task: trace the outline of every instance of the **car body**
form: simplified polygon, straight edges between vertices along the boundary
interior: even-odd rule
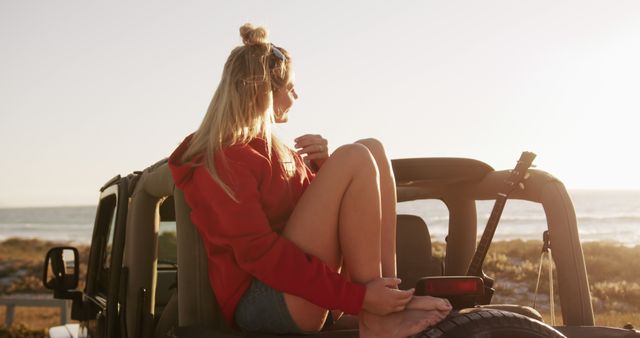
[[[141,171],[111,179],[101,189],[94,227],[85,290],[74,290],[73,277],[67,283],[49,284],[57,298],[73,299],[72,315],[79,323],[50,329],[51,338],[74,337],[241,337],[273,337],[269,335],[244,334],[229,328],[222,318],[208,280],[206,256],[198,233],[190,220],[190,211],[181,192],[175,186],[165,159]],[[513,304],[480,304],[476,307],[461,309],[437,326],[415,337],[473,337],[478,332],[478,337],[510,336],[509,332],[526,332],[520,337],[640,337],[640,333],[634,330],[594,326],[594,319],[585,265],[573,205],[562,183],[546,172],[531,169],[525,190],[516,191],[509,197],[542,204],[554,240],[552,244],[557,273],[563,324],[553,328],[541,322],[539,314],[530,308]],[[494,200],[509,174],[508,170],[496,171],[488,165],[477,160],[456,158],[416,158],[392,160],[400,202],[423,199],[442,200],[449,210],[449,227],[445,257],[443,262],[431,256],[431,242],[425,222],[415,215],[400,215],[398,219],[398,271],[405,287],[411,287],[424,276],[464,276],[476,248],[477,230],[476,200]],[[331,329],[317,333],[318,337],[358,337],[357,327],[347,319]],[[57,260],[54,253],[46,260]],[[67,263],[77,267],[77,261]]]

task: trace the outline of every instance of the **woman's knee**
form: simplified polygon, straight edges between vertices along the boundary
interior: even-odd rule
[[[368,138],[366,139],[362,139],[355,142],[357,144],[361,144],[365,146],[379,163],[387,161],[387,157],[386,152],[384,146],[380,140],[373,138]]]
[[[371,171],[377,173],[377,167],[375,159],[370,151],[364,144],[357,143],[343,145],[337,148],[331,156],[341,161],[341,163],[351,169]]]
[[[365,146],[371,151],[381,152],[384,153],[385,151],[384,146],[381,141],[375,138],[365,138],[367,139],[363,139],[355,141],[355,143],[361,144]]]

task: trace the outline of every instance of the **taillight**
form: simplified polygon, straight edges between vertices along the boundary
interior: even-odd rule
[[[426,277],[419,280],[416,286],[416,295],[428,295],[436,297],[467,296],[481,296],[484,292],[484,284],[482,278],[478,277],[464,276],[444,276],[440,277]]]

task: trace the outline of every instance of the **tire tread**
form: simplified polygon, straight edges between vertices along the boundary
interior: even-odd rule
[[[492,338],[486,334],[492,330],[501,331],[510,329],[522,333],[530,333],[529,337],[566,338],[563,334],[548,325],[534,319],[519,314],[501,310],[489,309],[484,309],[467,313],[458,313],[450,316],[435,326],[428,329],[410,338],[472,338],[477,337]]]

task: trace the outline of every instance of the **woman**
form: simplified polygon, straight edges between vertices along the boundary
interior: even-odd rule
[[[331,309],[335,318],[342,312],[358,315],[361,337],[404,337],[418,332],[444,318],[452,308],[447,301],[430,297],[413,297],[413,290],[402,291],[397,289],[395,254],[396,198],[395,183],[388,159],[380,142],[370,139],[339,147],[329,157],[326,139],[318,135],[305,135],[296,139],[297,154],[271,134],[271,123],[287,123],[289,110],[297,98],[290,56],[286,50],[268,43],[266,29],[247,24],[239,28],[244,45],[234,49],[226,62],[221,80],[199,129],[185,139],[170,157],[169,164],[177,187],[182,190],[192,210],[191,217],[200,232],[209,260],[209,279],[227,323],[246,331],[281,333],[315,332],[322,328]],[[313,172],[304,165],[302,155],[317,172]]]

